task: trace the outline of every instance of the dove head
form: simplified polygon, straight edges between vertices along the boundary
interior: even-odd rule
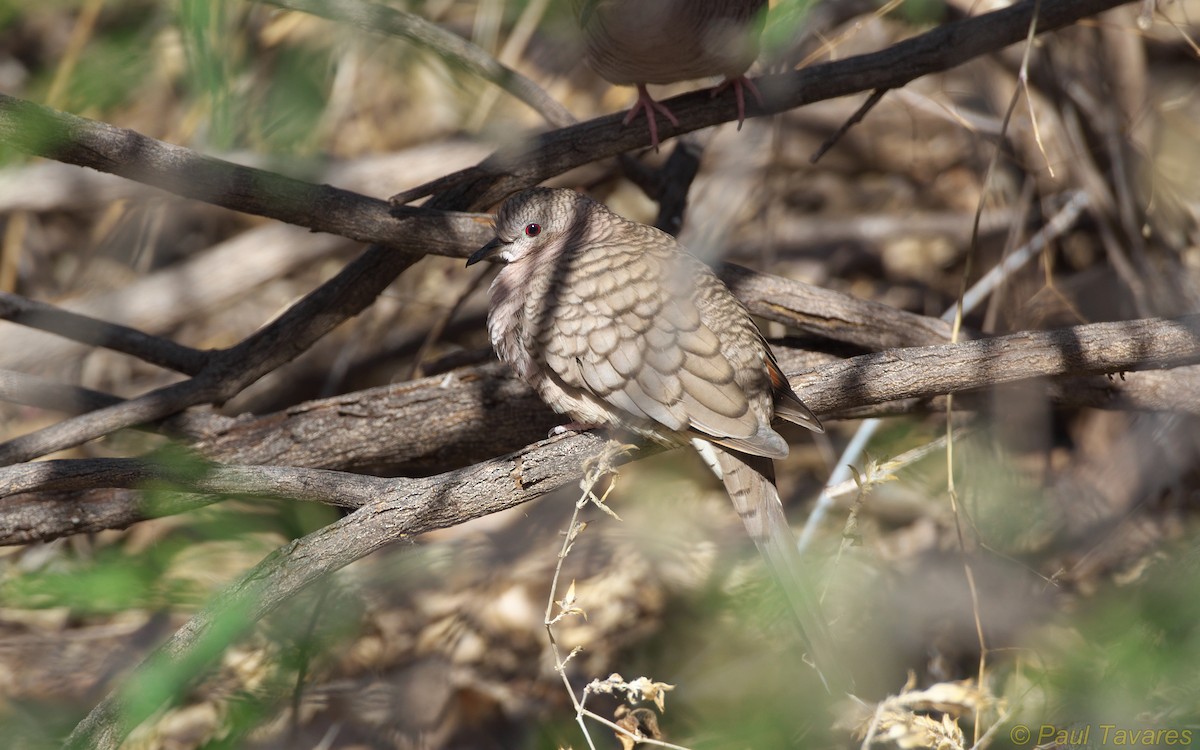
[[[563,189],[533,188],[514,194],[501,205],[495,223],[496,238],[475,252],[467,261],[468,266],[493,256],[509,264],[518,263],[531,258],[554,258],[566,248],[576,246],[588,236],[590,223],[598,212],[606,212],[604,208],[581,193]]]

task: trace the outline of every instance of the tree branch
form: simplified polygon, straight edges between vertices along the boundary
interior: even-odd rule
[[[791,379],[807,403],[818,414],[905,399],[921,399],[1038,378],[1096,375],[1169,367],[1200,362],[1200,314],[1170,320],[1154,319],[1084,325],[1049,331],[1020,333],[953,344],[892,350],[838,361]],[[230,475],[215,474],[202,480],[180,477],[179,487],[195,492],[232,491],[242,482],[246,493],[287,494],[293,488],[300,498],[344,507],[359,504],[380,491],[379,483],[360,483],[357,474],[259,467],[228,467]],[[143,461],[114,459],[53,461],[0,469],[0,498],[27,492],[100,487],[139,487],[150,479],[169,477],[172,470]],[[485,483],[498,463],[520,465],[527,451],[543,449],[541,442],[514,455],[435,476],[433,487],[478,475],[477,490],[481,496],[493,494],[499,486]],[[19,530],[36,527],[41,519],[20,516],[14,509],[37,512],[37,506],[6,504],[0,515],[0,528]],[[0,537],[0,543],[23,543],[31,540],[20,531]],[[554,442],[574,454],[570,439]],[[421,485],[405,485],[407,493],[419,493]],[[275,418],[265,423],[278,431]],[[327,421],[318,429],[329,430]]]
[[[202,370],[189,380],[161,388],[143,396],[70,419],[0,444],[0,465],[22,462],[98,438],[120,429],[157,420],[198,404],[221,403],[236,394],[263,375],[300,354],[328,331],[365,309],[399,273],[421,257],[373,245],[332,279],[316,289],[274,321],[233,347],[213,352]]]
[[[208,355],[204,352],[118,324],[109,323],[7,292],[0,292],[0,319],[52,333],[81,343],[104,347],[133,356],[155,365],[187,374],[196,374],[202,369]]]
[[[144,489],[153,484],[166,483],[179,490],[193,493],[276,497],[317,502],[344,508],[357,508],[367,504],[389,489],[400,492],[408,480],[393,480],[353,473],[279,466],[223,466],[215,464],[178,466],[168,460],[118,458],[70,459],[33,462],[0,469],[0,497],[6,488],[18,493],[35,491],[60,492],[107,488]]]
[[[463,247],[478,246],[489,240],[490,217],[442,213],[426,209],[408,208],[396,215],[387,202],[327,185],[319,185],[200,154],[190,149],[157,140],[130,130],[79,117],[0,94],[0,140],[28,153],[121,176],[176,194],[240,212],[253,214],[362,242],[373,242],[412,253],[455,254]]]
[[[14,403],[73,414],[83,413],[125,402],[122,398],[110,394],[76,386],[64,385],[20,372],[0,369],[0,401]],[[236,422],[233,418],[197,411],[189,411],[174,415],[159,424],[163,431],[193,441],[211,439]]]
[[[1038,34],[1051,32],[1131,0],[1024,0],[1001,10],[946,24],[878,51],[779,75],[765,75],[755,80],[766,104],[746,103],[747,117],[775,114],[808,104],[875,89],[897,89],[922,76],[952,68],[1025,39],[1036,10]],[[531,138],[527,142],[501,149],[480,164],[392,197],[396,206],[436,193],[426,206],[445,209],[453,207],[485,208],[498,202],[510,193],[591,162],[649,146],[649,128],[642,122],[623,127],[620,112]],[[731,91],[714,97],[707,91],[695,91],[663,102],[679,118],[680,127],[664,124],[660,130],[663,139],[736,119],[735,94]]]
[[[433,214],[395,205],[440,192],[428,206],[445,210],[488,207],[514,191],[582,165],[649,145],[648,132],[643,125],[623,126],[621,113],[605,116],[539,136],[522,145],[498,151],[478,165],[395,196],[391,216],[386,203],[345,190],[310,183],[212,158],[121,128],[81,118],[0,94],[0,139],[28,153],[124,176],[183,196],[364,242],[374,242],[412,251],[457,256],[465,247],[476,247],[489,240],[486,217]],[[947,24],[878,52],[814,66],[797,72],[761,77],[758,84],[768,105],[760,111],[751,102],[750,115],[772,114],[815,102],[877,88],[898,88],[916,78],[955,66],[1023,39],[1035,6],[1040,2],[1039,33],[1053,31],[1129,0],[1026,0],[1003,10]],[[732,93],[711,98],[707,92],[695,92],[668,100],[681,122],[677,135],[735,119]],[[429,218],[432,224],[406,223],[419,217]]]

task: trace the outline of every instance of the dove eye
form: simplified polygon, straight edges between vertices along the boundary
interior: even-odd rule
[[[540,225],[536,223],[530,223],[525,226],[524,230],[525,236],[532,238],[537,236],[541,233],[542,229]]]

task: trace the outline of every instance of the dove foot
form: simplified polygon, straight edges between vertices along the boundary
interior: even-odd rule
[[[679,121],[671,111],[664,105],[654,100],[647,90],[645,84],[637,84],[639,96],[638,100],[622,121],[622,125],[629,125],[636,117],[639,112],[645,112],[651,137],[651,145],[657,152],[660,143],[655,112],[660,113],[668,119],[674,127],[679,127]]]
[[[734,89],[737,107],[738,121],[739,132],[745,119],[745,90],[749,90],[761,108],[765,106],[761,94],[754,83],[744,75],[733,78],[728,78],[722,83],[713,89],[711,96],[715,97],[730,86]]]

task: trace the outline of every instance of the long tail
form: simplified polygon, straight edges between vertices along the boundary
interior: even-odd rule
[[[728,451],[714,444],[715,459],[721,471],[721,478],[739,516],[789,601],[810,657],[827,690],[845,687],[849,678],[844,666],[839,664],[831,635],[821,610],[819,597],[802,572],[803,561],[788,523],[775,484],[772,459]]]

